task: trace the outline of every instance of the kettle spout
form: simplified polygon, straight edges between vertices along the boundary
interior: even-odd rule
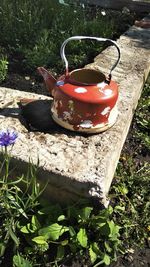
[[[50,73],[43,67],[38,67],[37,69],[39,73],[40,74],[41,74],[44,80],[46,87],[52,96],[52,91],[55,86],[56,82],[56,80],[51,73]]]

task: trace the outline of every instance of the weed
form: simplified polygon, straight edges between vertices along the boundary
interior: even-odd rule
[[[17,137],[17,133],[8,130],[0,132],[0,146],[2,146],[2,158],[0,162],[0,172],[1,176],[0,183],[0,216],[1,220],[0,225],[0,234],[1,238],[0,245],[0,254],[1,262],[8,248],[11,246],[14,253],[20,247],[20,238],[18,234],[18,226],[22,221],[27,220],[31,217],[38,204],[39,206],[38,198],[41,192],[40,192],[38,183],[36,181],[36,170],[31,163],[29,165],[27,174],[20,177],[13,177],[13,171],[10,172],[10,158],[8,150],[8,146],[13,146],[15,142]],[[22,186],[24,189],[24,191],[21,190]]]
[[[150,192],[148,184],[149,186],[150,178],[149,180],[150,174],[150,170],[147,162],[141,167],[137,171],[137,167],[132,159],[128,155],[124,156],[120,162],[117,170],[116,179],[117,184],[113,185],[111,189],[111,201],[115,204],[114,211],[114,219],[116,215],[116,221],[121,227],[120,233],[122,237],[124,250],[132,246],[143,245],[145,241],[148,237],[148,231],[150,212],[149,214],[150,206],[149,196]]]
[[[150,83],[147,82],[145,85],[143,94],[139,104],[139,107],[136,113],[136,123],[138,127],[138,131],[136,133],[137,138],[139,138],[143,144],[148,148],[146,149],[150,149],[150,137],[149,133],[150,129]]]
[[[150,198],[149,200],[150,190],[149,184],[150,180],[150,166],[149,162],[150,148],[149,123],[149,112],[150,102],[149,100],[150,84],[146,83],[137,109],[134,118],[133,124],[131,130],[132,130],[127,141],[127,148],[125,147],[120,159],[115,177],[115,182],[111,189],[110,193],[112,204],[115,205],[114,212],[114,216],[116,216],[116,221],[121,227],[120,231],[122,238],[122,243],[124,247],[124,251],[127,247],[136,246],[142,246],[149,237],[150,213]]]
[[[111,218],[112,211],[113,211],[111,207],[105,210],[97,212],[91,207],[77,208],[79,207],[68,207],[64,211],[59,205],[50,205],[42,208],[37,215],[32,217],[30,223],[21,227],[20,231],[26,235],[26,238],[31,247],[32,244],[32,259],[38,250],[40,254],[46,251],[47,257],[49,254],[49,263],[54,264],[54,263],[63,261],[64,264],[66,257],[66,262],[71,258],[75,257],[78,255],[82,255],[84,261],[84,255],[89,255],[90,260],[93,265],[96,261],[97,262],[95,266],[105,263],[107,265],[116,258],[116,252],[118,248],[120,243],[119,238],[119,228],[114,222]]]
[[[7,75],[8,71],[8,62],[6,54],[5,56],[3,50],[4,49],[0,48],[0,54],[1,52],[0,59],[0,82],[4,81]]]

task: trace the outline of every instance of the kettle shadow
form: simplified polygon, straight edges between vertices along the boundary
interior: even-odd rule
[[[0,116],[4,117],[19,118],[20,111],[19,108],[0,108]]]
[[[37,132],[41,132],[55,134],[66,134],[72,136],[82,135],[79,133],[67,130],[55,123],[55,122],[52,117],[51,111],[51,107],[53,100],[35,100],[33,101],[28,103],[24,105],[20,102],[18,103],[20,110],[19,119],[22,125],[24,125],[28,131]],[[82,136],[84,136],[83,133]]]
[[[20,102],[18,103],[20,110],[20,114],[19,119],[22,124],[29,130],[27,131],[38,131],[45,132],[54,131],[58,131],[58,127],[54,121],[53,120],[51,114],[51,109],[50,111],[52,101],[50,100],[35,100],[33,101],[28,103],[22,104],[22,102]]]
[[[70,131],[56,124],[52,117],[51,110],[51,105],[53,101],[54,100],[32,100],[31,102],[27,101],[26,103],[18,102],[18,107],[16,108],[12,107],[8,108],[0,109],[0,116],[9,117],[18,119],[23,126],[30,132],[40,132],[54,134],[65,134],[68,136],[81,136],[86,138],[88,134],[78,132]]]

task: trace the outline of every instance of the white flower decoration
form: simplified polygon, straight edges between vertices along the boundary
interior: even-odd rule
[[[87,89],[83,87],[79,87],[75,89],[75,92],[78,93],[86,93],[87,91]]]
[[[108,96],[112,94],[112,90],[110,89],[106,89],[104,92],[105,95]]]
[[[105,115],[110,112],[111,107],[110,109],[110,107],[106,107],[101,113],[101,115]]]
[[[98,88],[105,89],[103,88],[107,85],[106,84],[105,82],[100,82],[102,83],[98,83],[97,86]]]
[[[94,125],[93,124],[91,120],[87,120],[83,121],[80,125],[80,127],[85,128],[90,128]]]

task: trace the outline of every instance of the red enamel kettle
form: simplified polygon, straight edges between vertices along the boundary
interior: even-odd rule
[[[112,40],[103,38],[83,36],[74,36],[65,40],[62,45],[60,51],[61,57],[65,64],[66,69],[66,73],[60,77],[56,80],[47,70],[42,67],[38,68],[39,73],[43,76],[46,86],[50,92],[54,99],[51,108],[52,116],[55,122],[65,128],[70,130],[75,131],[90,133],[95,133],[104,131],[111,127],[116,121],[118,112],[116,103],[118,98],[118,86],[116,82],[111,79],[111,74],[113,70],[117,65],[120,59],[120,50],[116,42]],[[85,39],[89,39],[106,42],[107,41],[111,42],[117,49],[118,53],[118,57],[116,61],[112,67],[109,74],[107,79],[104,74],[97,70],[82,68],[84,69],[77,69],[69,72],[68,67],[68,62],[65,55],[65,48],[67,43],[72,40],[82,40]]]

